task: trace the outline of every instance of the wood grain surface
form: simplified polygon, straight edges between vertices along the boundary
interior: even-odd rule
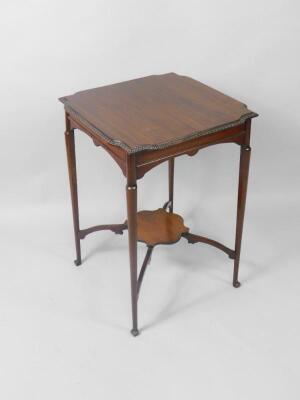
[[[181,238],[182,234],[188,232],[189,230],[184,224],[183,218],[177,214],[168,212],[161,208],[154,211],[139,211],[137,214],[137,240],[145,243],[149,246],[154,246],[158,244],[168,244],[175,243]]]
[[[219,131],[242,123],[247,119],[258,115],[247,109],[246,105],[232,98],[193,79],[172,73],[161,75],[155,75],[79,92],[59,99],[64,103],[66,111],[77,118],[80,122],[109,143],[122,148],[129,153],[133,153],[145,150],[164,148],[195,137]]]

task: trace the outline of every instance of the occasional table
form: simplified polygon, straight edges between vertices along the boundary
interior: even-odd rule
[[[138,298],[143,278],[154,247],[158,245],[175,243],[183,237],[191,244],[201,242],[213,246],[224,252],[234,261],[233,276],[233,286],[237,289],[240,285],[238,278],[250,156],[250,139],[251,119],[259,115],[248,109],[246,105],[211,88],[193,79],[173,73],[154,75],[84,91],[60,98],[65,110],[66,129],[65,134],[76,250],[76,265],[81,265],[81,250],[80,241],[89,234],[96,231],[109,230],[117,234],[121,234],[128,229],[131,288],[132,316],[132,336],[138,335]],[[173,212],[174,159],[185,154],[192,156],[204,147],[224,143],[234,143],[240,145],[239,179],[235,247],[231,249],[212,239],[191,233],[185,225],[182,217]],[[107,225],[97,225],[84,229],[80,228],[79,219],[74,132],[76,128],[90,136],[96,146],[100,146],[108,152],[118,165],[126,179],[127,219],[124,223]],[[168,162],[168,178],[169,198],[162,208],[152,211],[137,211],[137,181],[153,168],[166,161]],[[137,256],[137,241],[145,243],[147,247],[146,255],[138,275]]]

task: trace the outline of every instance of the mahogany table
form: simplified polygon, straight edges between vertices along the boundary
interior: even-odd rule
[[[250,137],[251,119],[259,115],[247,109],[246,105],[227,96],[193,79],[172,73],[161,75],[155,75],[98,88],[83,91],[59,99],[65,106],[66,128],[65,134],[73,216],[76,251],[77,257],[74,264],[81,265],[81,252],[80,241],[87,235],[95,231],[108,230],[121,235],[124,230],[128,230],[131,285],[132,317],[133,326],[131,332],[133,336],[139,335],[137,310],[138,298],[142,281],[154,247],[160,244],[175,244],[182,236],[190,243],[202,242],[213,246],[221,250],[234,260],[233,285],[236,289],[240,286],[238,276],[250,157]],[[192,156],[204,147],[223,143],[237,143],[240,147],[239,180],[235,248],[231,249],[214,240],[190,233],[182,218],[173,211],[174,158],[186,154]],[[126,188],[127,206],[127,220],[122,224],[100,225],[81,230],[79,223],[74,129],[82,131],[91,137],[95,145],[104,148],[118,164],[127,180]],[[154,211],[137,211],[137,180],[143,177],[150,169],[168,160],[169,186],[169,198],[162,208]],[[144,242],[147,246],[146,255],[138,276],[137,259],[137,241]]]

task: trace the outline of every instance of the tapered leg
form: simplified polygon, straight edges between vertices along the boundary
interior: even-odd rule
[[[129,248],[130,267],[131,287],[132,316],[132,328],[131,332],[133,336],[137,336],[139,334],[138,327],[137,309],[138,295],[137,263],[137,194],[136,175],[135,160],[133,155],[127,157],[127,183],[126,187],[127,203],[127,222],[128,226]]]
[[[240,286],[240,282],[238,281],[238,277],[240,258],[241,247],[243,227],[245,210],[247,191],[249,169],[251,150],[250,146],[247,144],[241,145],[240,154],[239,184],[238,194],[237,215],[236,229],[235,250],[234,270],[233,277],[233,285],[236,289]]]
[[[81,252],[79,232],[79,221],[78,200],[77,185],[76,162],[75,147],[74,134],[74,130],[70,129],[68,118],[66,116],[66,129],[65,136],[67,156],[69,177],[71,196],[72,204],[73,220],[75,240],[76,250],[76,254],[77,258],[74,262],[77,267],[81,264]]]
[[[172,214],[173,210],[174,192],[174,158],[171,158],[168,162],[168,167],[169,185],[169,210]]]

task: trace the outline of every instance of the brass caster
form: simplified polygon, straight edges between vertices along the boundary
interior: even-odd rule
[[[233,287],[238,288],[242,285],[241,284],[239,281],[235,281],[234,283],[233,281]]]
[[[139,330],[137,329],[132,329],[131,332],[132,336],[136,337],[137,336],[139,335]]]

